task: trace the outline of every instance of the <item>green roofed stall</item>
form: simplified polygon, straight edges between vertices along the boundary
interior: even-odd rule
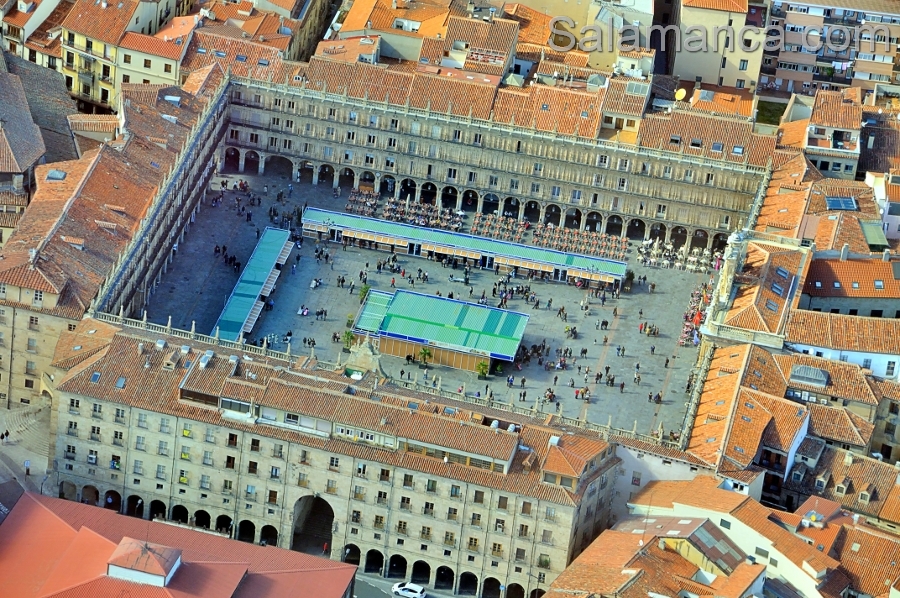
[[[623,281],[627,267],[625,262],[596,257],[574,254],[522,244],[436,229],[421,227],[310,207],[305,210],[303,216],[303,230],[309,233],[326,233],[331,239],[331,232],[338,231],[345,237],[374,241],[383,244],[394,244],[405,247],[411,244],[421,245],[423,250],[430,247],[439,252],[473,258],[489,257],[495,259],[493,263],[551,272],[555,269],[566,272],[571,276],[607,282]]]
[[[281,268],[286,262],[292,247],[289,230],[267,227],[261,236],[253,252],[216,323],[211,335],[215,335],[218,328],[219,339],[238,341],[242,335],[251,331],[265,304],[264,298],[270,295]]]
[[[528,315],[467,302],[413,292],[399,290],[392,294],[374,290],[369,292],[353,326],[357,331],[377,336],[397,339],[450,350],[481,355],[505,361],[512,361],[521,342],[529,319]]]

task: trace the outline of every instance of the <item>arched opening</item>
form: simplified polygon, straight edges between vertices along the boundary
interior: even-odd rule
[[[171,514],[171,520],[180,522],[187,525],[189,518],[189,513],[187,508],[181,505],[177,505],[172,507]]]
[[[634,218],[629,221],[626,235],[629,239],[636,240],[643,240],[646,233],[646,225],[642,219]]]
[[[389,197],[393,197],[396,187],[396,181],[393,176],[388,175],[383,177],[380,184],[379,191],[380,195]]]
[[[342,168],[339,175],[338,185],[344,190],[350,190],[356,186],[356,177],[355,173],[352,169],[348,168]]]
[[[513,218],[518,219],[519,213],[520,204],[518,199],[514,197],[508,197],[504,199],[503,206],[503,215],[509,217]]]
[[[544,589],[536,588],[529,593],[529,598],[540,598],[546,593]]]
[[[439,589],[452,590],[454,585],[455,577],[454,571],[450,568],[446,566],[439,566],[436,571],[434,585],[434,589]]]
[[[495,578],[489,577],[484,579],[481,595],[482,598],[500,598],[501,594],[501,582]]]
[[[215,530],[221,533],[226,533],[230,534],[232,526],[232,518],[227,515],[221,515],[217,517],[215,524]]]
[[[708,245],[709,237],[706,231],[701,229],[697,229],[693,234],[691,240],[690,248],[692,249],[697,248],[702,249],[706,249]]]
[[[474,596],[477,594],[478,586],[478,577],[474,574],[469,572],[465,572],[460,575],[457,593],[460,595],[469,595]]]
[[[412,569],[410,581],[417,584],[426,585],[430,582],[431,572],[431,567],[427,562],[420,560],[414,562]]]
[[[82,492],[81,494],[83,503],[88,504],[95,506],[99,506],[100,496],[99,490],[95,487],[91,485],[87,485],[82,488]]]
[[[197,510],[194,514],[193,518],[194,522],[194,525],[201,528],[210,529],[211,523],[211,515],[207,511],[203,510]]]
[[[724,251],[727,245],[728,234],[722,233],[718,233],[713,238],[712,251]]]
[[[589,212],[587,216],[585,229],[589,231],[596,232],[600,232],[602,225],[602,216],[597,212]]]
[[[658,223],[651,225],[650,232],[650,239],[653,240],[660,239],[662,243],[664,241],[667,229],[666,225]]]
[[[475,213],[478,209],[478,194],[474,191],[468,190],[463,193],[460,209],[465,212]]]
[[[420,203],[425,204],[434,204],[437,194],[437,186],[430,182],[423,185],[420,194]]]
[[[311,162],[305,160],[300,162],[299,166],[296,173],[296,179],[298,183],[302,183],[311,184],[315,167]]]
[[[559,226],[561,219],[561,208],[555,204],[551,204],[547,206],[545,211],[544,224],[552,224],[555,226]]]
[[[112,490],[105,492],[104,499],[104,508],[112,510],[117,512],[121,512],[122,503],[122,499],[120,494],[117,491]]]
[[[498,195],[491,193],[483,195],[482,201],[481,212],[483,214],[493,214],[500,209],[500,201]],[[476,209],[477,207],[477,200],[476,202]]]
[[[76,500],[77,496],[77,488],[75,484],[69,481],[62,481],[59,486],[59,498],[72,501]]]
[[[358,185],[361,188],[365,187],[365,190],[373,191],[376,178],[374,173],[370,171],[364,171],[361,176]]]
[[[274,526],[266,525],[260,529],[260,544],[266,546],[278,546],[278,531]]]
[[[149,518],[152,520],[156,518],[160,518],[165,519],[167,511],[167,507],[165,503],[161,501],[157,500],[152,500],[149,506]]]
[[[540,212],[541,208],[539,203],[535,201],[530,201],[525,204],[525,207],[523,213],[523,217],[530,222],[534,224],[539,223],[540,219]]]
[[[324,164],[319,167],[318,176],[318,180],[317,184],[333,185],[334,181],[334,176],[335,172],[333,167],[328,164]]]
[[[672,229],[670,237],[670,242],[676,250],[685,244],[687,237],[687,230],[683,227],[678,226]]]
[[[325,550],[326,545],[331,546],[334,520],[334,511],[327,501],[320,497],[308,495],[297,500],[294,507],[294,523],[291,549],[309,554],[321,555]]]
[[[238,526],[238,531],[236,540],[251,543],[255,542],[256,532],[255,524],[249,520],[242,520]]]
[[[412,179],[407,178],[401,181],[401,185],[399,199],[405,202],[407,199],[412,200],[415,196],[417,185]]]
[[[144,509],[144,503],[143,499],[136,495],[130,495],[126,501],[126,508],[125,515],[141,518],[143,517]]]
[[[243,172],[253,175],[257,175],[259,168],[260,158],[258,153],[252,150],[245,153],[244,164],[244,168]]]
[[[275,155],[266,157],[264,170],[266,175],[272,177],[280,177],[289,181],[293,180],[292,175],[294,171],[294,167],[292,161],[286,157]]]
[[[384,563],[384,556],[379,550],[373,549],[367,552],[364,569],[364,573],[377,573],[380,575],[383,569]]]
[[[348,544],[344,547],[343,556],[343,562],[359,566],[361,559],[361,552],[359,547],[353,544]]]
[[[387,578],[398,578],[405,579],[407,568],[407,561],[402,555],[394,555],[390,556],[387,574]]]
[[[456,209],[458,194],[457,189],[451,186],[448,186],[443,188],[441,195],[441,207],[447,209]]]
[[[240,151],[234,148],[227,148],[225,151],[222,173],[237,173],[239,169],[240,157]]]
[[[620,236],[622,232],[623,228],[623,221],[621,217],[616,215],[612,215],[607,219],[606,228],[606,233],[610,235],[616,236]]]
[[[506,598],[524,598],[525,594],[524,586],[516,583],[508,584],[506,591]]]
[[[573,208],[569,208],[566,212],[565,224],[565,228],[580,229],[582,213],[579,209]]]

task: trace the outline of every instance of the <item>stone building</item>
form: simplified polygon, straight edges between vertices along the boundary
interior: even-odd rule
[[[551,423],[510,412],[417,394],[401,388],[380,385],[373,373],[356,382],[335,371],[311,368],[311,360],[282,361],[256,347],[241,352],[236,344],[147,324],[145,329],[86,319],[72,331],[63,331],[54,359],[59,371],[57,414],[61,424],[56,447],[61,497],[105,506],[132,516],[169,519],[230,534],[240,540],[328,554],[387,577],[406,579],[435,588],[498,598],[503,584],[511,597],[537,596],[607,525],[618,460],[612,447],[592,433],[568,431]]]

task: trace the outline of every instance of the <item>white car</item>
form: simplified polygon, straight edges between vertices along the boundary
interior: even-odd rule
[[[392,594],[406,598],[426,598],[426,593],[423,587],[416,584],[406,582],[403,582],[392,585]]]

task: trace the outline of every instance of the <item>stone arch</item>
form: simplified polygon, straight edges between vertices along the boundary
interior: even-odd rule
[[[348,544],[344,547],[343,556],[343,562],[359,566],[361,561],[361,552],[359,547],[354,544]]]
[[[417,184],[413,179],[408,178],[401,180],[400,186],[400,190],[399,199],[404,201],[408,199],[412,200],[415,196]]]
[[[529,598],[541,598],[546,593],[544,589],[536,588],[529,593]]]
[[[256,526],[251,520],[242,520],[239,524],[236,539],[243,542],[254,543],[256,538]]]
[[[388,568],[386,577],[391,578],[396,578],[405,579],[407,570],[407,559],[401,555],[395,554],[389,558]]]
[[[503,201],[503,206],[502,211],[503,215],[514,218],[518,219],[519,215],[520,203],[518,199],[514,197],[506,197]]]
[[[435,575],[434,588],[439,589],[452,590],[455,582],[455,573],[450,567],[442,565],[437,568]]]
[[[431,571],[431,566],[426,561],[418,560],[413,563],[410,580],[413,583],[422,585],[426,585],[430,583]]]
[[[316,171],[316,167],[312,162],[305,160],[301,160],[298,165],[295,178],[298,183],[302,183],[311,184],[313,180],[313,176]]]
[[[59,485],[59,498],[73,501],[77,499],[77,486],[70,481],[62,481]]]
[[[650,230],[649,238],[652,240],[661,239],[661,242],[665,240],[667,229],[667,225],[660,223],[655,223],[651,225]]]
[[[468,572],[463,572],[460,576],[457,590],[457,594],[462,595],[468,595],[473,596],[477,595],[478,587],[478,577],[474,573]]]
[[[144,508],[144,501],[139,495],[130,495],[126,501],[126,507],[125,514],[132,517],[143,518]]]
[[[359,181],[357,181],[357,186],[366,185],[374,187],[375,182],[376,178],[375,174],[371,171],[364,171],[361,175]]]
[[[364,569],[364,573],[376,573],[381,574],[384,566],[384,556],[378,549],[372,549],[367,552]]]
[[[461,203],[461,210],[468,212],[476,212],[478,209],[478,200],[479,198],[478,193],[472,190],[466,190],[463,194]]]
[[[598,212],[592,211],[587,214],[586,218],[586,222],[585,229],[589,231],[600,232],[602,225],[602,215]]]
[[[82,488],[81,494],[82,502],[86,504],[90,504],[95,506],[99,506],[100,499],[100,495],[99,491],[95,486],[91,485],[87,485]]]
[[[217,516],[215,523],[215,530],[221,533],[226,533],[230,534],[233,522],[231,517],[225,514]]]
[[[322,554],[325,544],[331,546],[334,521],[334,510],[327,501],[319,496],[307,495],[297,500],[294,507],[294,523],[291,549],[310,554]]]
[[[149,506],[149,519],[154,520],[152,519],[160,518],[165,519],[168,511],[167,507],[165,503],[159,500],[152,500]]]
[[[452,186],[445,186],[441,192],[441,208],[455,209],[459,195],[458,190]]]
[[[523,212],[523,217],[528,221],[535,224],[540,222],[540,217],[541,209],[540,204],[536,201],[530,201],[525,204]]]
[[[264,169],[265,174],[269,176],[278,176],[286,178],[288,181],[292,181],[294,177],[294,166],[293,161],[286,157],[279,155],[270,155],[265,158]]]
[[[381,182],[379,188],[379,195],[385,196],[392,197],[396,189],[396,179],[391,175],[387,175],[381,178]]]
[[[278,546],[278,531],[273,525],[264,525],[260,531],[260,544],[267,546]]]
[[[171,510],[171,515],[170,519],[174,521],[178,521],[184,524],[187,524],[189,520],[189,513],[187,508],[181,505],[174,505]]]
[[[622,233],[624,224],[623,219],[617,215],[613,215],[608,218],[606,223],[605,232],[610,235],[616,236],[620,236]]]
[[[581,225],[582,217],[583,216],[581,210],[577,208],[570,208],[566,210],[566,215],[564,224],[565,228],[580,229]]]
[[[627,238],[634,240],[642,240],[645,238],[646,230],[646,225],[644,221],[638,218],[633,218],[629,221],[626,234]]]
[[[235,173],[239,172],[241,159],[240,150],[232,147],[225,148],[223,164],[222,173]]]
[[[244,153],[243,168],[242,172],[248,172],[251,174],[257,174],[259,170],[260,156],[255,150],[250,150]]]
[[[335,171],[332,165],[328,164],[322,164],[318,169],[317,179],[318,183],[322,183],[329,184],[334,186]]]
[[[670,241],[675,249],[677,249],[684,245],[686,242],[688,234],[686,228],[679,226],[675,226],[671,231],[670,237]]]
[[[714,235],[712,243],[712,251],[722,251],[726,248],[729,235],[726,233],[719,233]]]
[[[525,598],[525,591],[523,586],[517,583],[512,583],[507,586],[506,593],[506,598]]]
[[[497,578],[489,577],[484,579],[482,588],[481,597],[484,598],[501,598],[502,591],[501,590],[501,583]]]
[[[420,196],[420,203],[427,204],[434,204],[436,200],[438,189],[434,183],[429,182],[422,185]]]
[[[709,241],[709,234],[705,230],[701,229],[697,229],[691,236],[690,247],[692,249],[694,248],[705,249],[708,247]]]
[[[483,196],[480,211],[483,214],[493,214],[500,210],[500,199],[495,193],[488,193]]]
[[[549,204],[546,208],[545,212],[544,221],[545,224],[552,224],[555,226],[559,226],[561,221],[562,213],[560,206],[553,204]]]
[[[356,187],[356,172],[351,168],[345,167],[340,170],[338,178],[338,186],[348,190]]]
[[[201,528],[210,529],[211,523],[211,515],[206,511],[202,509],[195,511],[193,518],[194,525]]]

